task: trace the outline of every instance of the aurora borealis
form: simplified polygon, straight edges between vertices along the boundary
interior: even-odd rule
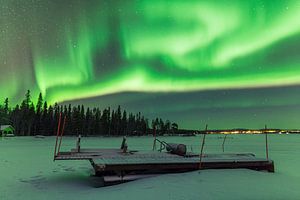
[[[7,97],[14,103],[19,102],[27,89],[31,89],[35,97],[40,91],[48,102],[78,102],[90,105],[113,106],[120,104],[133,110],[141,111],[150,116],[160,115],[166,118],[175,119],[184,127],[201,128],[203,123],[209,123],[216,127],[261,127],[264,123],[285,128],[300,128],[299,122],[296,118],[300,110],[300,1],[296,0],[240,0],[184,1],[174,0],[170,1],[140,0],[133,1],[69,0],[0,0],[0,99]]]

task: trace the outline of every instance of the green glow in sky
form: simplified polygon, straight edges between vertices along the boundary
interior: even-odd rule
[[[0,98],[9,97],[14,102],[19,102],[27,88],[31,89],[34,95],[41,91],[46,99],[52,103],[130,91],[139,92],[188,92],[210,90],[253,88],[300,85],[300,59],[299,55],[300,45],[300,0],[257,0],[247,1],[243,0],[187,1],[158,1],[153,0],[131,1],[85,1],[81,0],[67,1],[40,1],[2,0],[0,10],[0,78]]]
[[[213,89],[255,87],[300,84],[300,74],[299,59],[295,60],[278,59],[274,63],[270,58],[273,52],[273,47],[280,52],[280,47],[276,46],[279,42],[287,40],[286,45],[295,45],[286,39],[300,35],[300,5],[299,1],[215,1],[146,1],[116,2],[105,1],[41,2],[16,4],[18,1],[5,1],[1,8],[2,22],[1,53],[1,69],[10,69],[14,72],[1,73],[1,82],[9,80],[12,88],[1,87],[1,97],[7,96],[14,97],[18,92],[18,88],[34,88],[44,94],[50,102],[60,101],[96,96],[125,91],[145,91],[149,92],[166,91],[192,91]]]

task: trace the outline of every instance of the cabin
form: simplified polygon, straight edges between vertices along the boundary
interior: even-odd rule
[[[10,136],[14,136],[14,132],[15,130],[13,126],[9,125],[1,125],[0,128],[0,136],[8,137]]]

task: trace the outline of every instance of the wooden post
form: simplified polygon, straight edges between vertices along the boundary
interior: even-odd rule
[[[156,147],[156,125],[154,126],[154,130],[153,137],[154,135],[153,148],[153,152]]]
[[[265,125],[265,135],[266,149],[266,155],[267,161],[269,157],[268,154],[268,142],[267,129],[267,125]]]
[[[206,124],[205,132],[202,140],[201,151],[200,152],[200,156],[199,169],[203,168],[202,167],[202,161],[203,153],[205,142],[205,138],[207,133],[208,125]]]
[[[61,153],[60,152],[60,149],[62,141],[62,137],[64,133],[64,131],[66,120],[66,116],[64,116],[64,119],[62,129],[60,136],[60,142],[59,142],[57,154]]]
[[[60,131],[61,116],[61,114],[60,112],[59,119],[57,130],[57,134],[55,146],[54,153],[54,161],[55,159],[57,148],[58,139]]]
[[[222,144],[222,149],[224,153],[225,150],[225,142],[227,135],[226,133]]]
[[[81,139],[81,135],[79,134],[78,136],[76,146],[78,154],[79,153],[81,148],[81,143],[80,145]]]

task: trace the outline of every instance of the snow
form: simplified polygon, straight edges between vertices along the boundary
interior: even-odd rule
[[[269,157],[275,161],[275,173],[259,172],[245,169],[225,170],[205,170],[179,174],[170,174],[153,177],[118,185],[101,188],[92,187],[94,179],[90,176],[93,172],[88,161],[59,161],[53,162],[53,156],[55,137],[38,138],[28,137],[0,138],[0,199],[8,200],[13,199],[31,200],[50,199],[62,200],[75,199],[132,199],[152,199],[248,199],[291,199],[289,200],[300,199],[300,175],[298,171],[300,167],[300,135],[280,135],[269,135]],[[229,135],[225,143],[225,153],[238,152],[253,152],[259,157],[265,157],[265,144],[264,135]],[[82,138],[82,147],[100,148],[101,147],[112,148],[121,146],[122,137],[116,138],[98,137],[96,138]],[[201,141],[201,137],[161,137],[160,140],[187,144],[190,151],[199,152]],[[208,135],[206,138],[205,153],[222,153],[223,135]],[[129,149],[148,150],[152,148],[152,137],[128,137],[128,143]],[[76,138],[66,136],[63,140],[62,150],[69,150],[75,146]]]

